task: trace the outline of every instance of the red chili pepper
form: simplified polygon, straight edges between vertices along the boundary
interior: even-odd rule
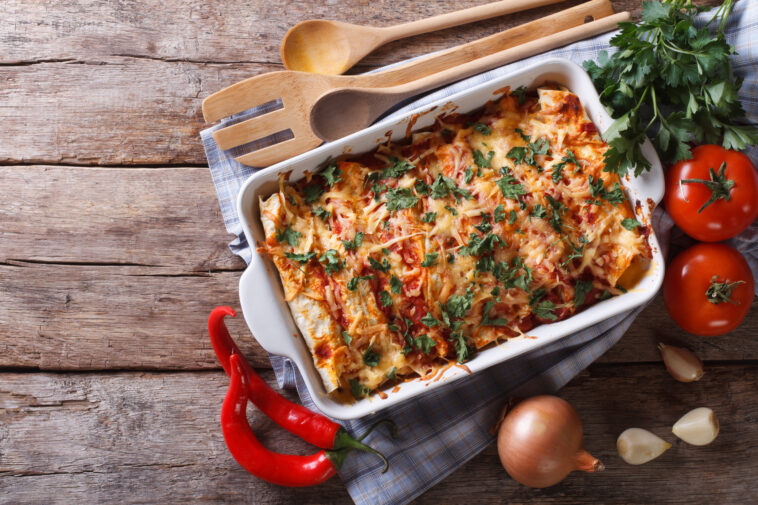
[[[245,390],[246,397],[265,414],[282,427],[310,443],[324,449],[335,449],[325,453],[334,461],[339,460],[339,466],[349,450],[354,449],[370,452],[379,456],[385,463],[384,472],[389,464],[385,457],[377,451],[361,441],[381,423],[390,423],[394,437],[396,428],[392,421],[382,420],[372,426],[365,434],[356,439],[349,435],[341,426],[322,415],[311,411],[304,407],[288,400],[277,393],[257,374],[240,352],[230,335],[224,323],[225,315],[235,316],[234,310],[226,305],[214,308],[208,319],[209,333],[214,350],[225,371],[231,376],[232,367],[231,360],[234,355],[243,371],[248,386]]]
[[[224,438],[231,453],[237,462],[250,473],[271,483],[283,486],[301,487],[319,484],[331,478],[340,467],[349,449],[334,451],[321,450],[313,455],[303,456],[279,454],[266,449],[257,439],[249,425],[246,414],[246,407],[251,388],[239,355],[231,355],[228,363],[231,371],[231,383],[223,403],[221,421]]]

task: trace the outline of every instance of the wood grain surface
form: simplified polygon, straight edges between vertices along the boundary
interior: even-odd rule
[[[0,504],[265,503],[351,503],[338,478],[316,488],[293,490],[271,486],[249,476],[231,459],[221,437],[217,416],[228,379],[219,370],[208,341],[204,320],[213,305],[238,303],[237,284],[244,263],[228,251],[229,242],[198,136],[203,125],[199,104],[208,94],[257,73],[280,69],[278,42],[292,24],[312,17],[386,26],[484,3],[480,0],[421,2],[412,0],[160,1],[60,0],[5,0],[0,11],[0,97],[4,134],[0,153]],[[619,343],[561,391],[584,419],[587,447],[609,467],[602,475],[574,475],[557,487],[535,491],[516,485],[503,473],[493,445],[421,497],[414,503],[554,503],[558,504],[685,503],[745,504],[754,501],[758,406],[758,311],[755,304],[741,328],[726,337],[707,339],[686,335],[668,318],[659,295],[645,310]],[[369,56],[357,68],[361,71],[472,40],[581,2],[577,0],[391,43]],[[626,466],[615,454],[615,437],[628,426],[647,427],[675,445],[657,461],[641,467]],[[669,434],[671,424],[690,407],[708,405],[718,413],[723,432],[712,446],[695,449]],[[660,340],[689,346],[706,361],[706,377],[694,384],[674,383],[663,369],[655,344]],[[313,450],[250,409],[251,424],[267,446],[287,452],[305,453]],[[228,322],[233,335],[269,383],[275,383],[267,358],[239,317]],[[640,0],[613,0],[614,8],[640,15]]]

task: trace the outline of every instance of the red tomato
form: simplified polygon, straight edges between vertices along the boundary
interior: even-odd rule
[[[677,163],[668,170],[666,177],[665,206],[675,223],[689,235],[701,241],[714,242],[725,240],[738,234],[751,224],[758,216],[758,176],[754,167],[749,158],[740,152],[728,150],[716,145],[702,145],[692,149],[693,159]],[[709,182],[693,182],[693,179]]]
[[[727,245],[714,243],[700,243],[679,254],[671,263],[666,272],[663,286],[664,302],[671,317],[686,331],[697,335],[710,336],[720,335],[734,330],[742,321],[750,309],[754,293],[754,283],[751,270],[741,253]]]

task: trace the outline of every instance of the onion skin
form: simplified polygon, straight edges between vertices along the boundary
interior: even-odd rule
[[[571,472],[577,470],[588,472],[600,471],[604,468],[601,462],[582,448],[583,437],[581,420],[573,407],[566,401],[554,396],[543,395],[527,399],[518,404],[507,414],[498,431],[498,452],[503,466],[508,474],[519,483],[534,488],[545,488],[559,483]]]

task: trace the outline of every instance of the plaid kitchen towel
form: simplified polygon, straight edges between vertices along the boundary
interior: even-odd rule
[[[366,441],[387,456],[390,462],[389,472],[381,474],[382,465],[376,457],[361,452],[351,455],[339,473],[355,503],[361,505],[405,504],[433,486],[477,454],[494,440],[489,431],[501,407],[509,397],[557,391],[618,341],[642,309],[619,315],[533,352],[433,391],[411,401],[383,411],[376,416],[342,423],[352,433],[361,433],[379,418],[393,419],[400,428],[399,439],[392,439],[380,431],[371,434]],[[236,198],[241,185],[256,170],[233,161],[236,152],[219,150],[210,133],[224,126],[226,122],[200,132],[227,230],[236,237],[230,244],[231,250],[249,262],[251,257],[236,211]],[[727,28],[727,38],[738,50],[733,59],[734,72],[745,78],[740,97],[752,123],[758,122],[758,8],[748,9],[749,2],[744,0],[737,3]],[[594,59],[601,50],[608,49],[612,33],[574,44],[475,76],[426,95],[392,112],[390,116],[403,114],[433,101],[539,61],[549,56],[567,58],[579,64],[588,59]],[[279,356],[270,356],[280,387],[296,387],[304,405],[315,408],[301,377],[290,361]],[[732,242],[750,261],[754,274],[758,274],[758,227],[756,223]],[[672,221],[661,209],[656,209],[653,223],[665,253],[670,242],[686,245],[686,238],[680,233],[671,234]],[[227,120],[235,122],[267,112],[270,108],[247,111]],[[747,151],[754,163],[758,162],[758,147]]]

